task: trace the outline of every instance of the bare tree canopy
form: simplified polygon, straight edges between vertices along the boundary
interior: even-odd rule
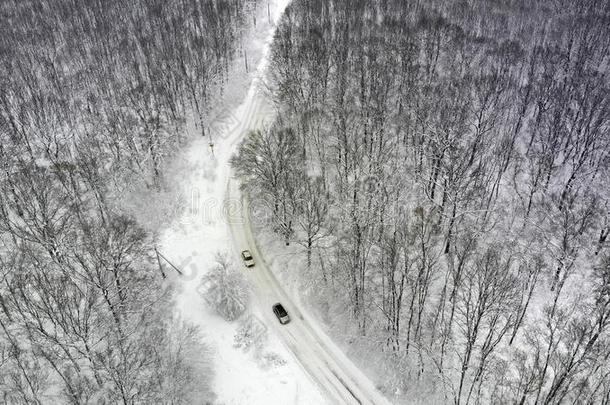
[[[222,87],[245,25],[245,0],[232,0],[40,1],[9,0],[0,2],[0,328],[0,388],[5,404],[84,403],[160,404],[199,403],[211,400],[209,359],[198,330],[173,318],[173,292],[162,281],[155,258],[155,237],[122,210],[117,199],[136,186],[156,192],[164,187],[163,162],[185,139],[185,123],[193,117],[202,132],[208,122],[210,95]]]
[[[406,403],[610,403],[610,332],[608,314],[608,236],[610,208],[610,10],[608,1],[412,1],[294,0],[276,33],[270,67],[279,113],[268,132],[249,134],[232,163],[247,180],[250,199],[264,200],[274,220],[270,226],[284,239],[283,217],[293,218],[291,239],[305,241],[299,276],[315,289],[318,307],[336,328],[335,337],[353,336],[355,359],[378,375],[385,392]]]

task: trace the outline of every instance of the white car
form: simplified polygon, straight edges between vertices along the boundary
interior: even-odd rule
[[[246,267],[253,267],[255,264],[252,256],[249,250],[245,250],[241,252],[241,254],[242,258]]]

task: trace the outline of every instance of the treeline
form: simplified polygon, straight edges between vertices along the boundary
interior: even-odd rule
[[[138,0],[134,1],[8,0],[0,2],[0,355],[0,388],[3,402],[14,404],[47,403],[201,403],[211,400],[209,368],[198,330],[173,318],[172,292],[165,288],[154,251],[155,237],[122,210],[116,199],[140,184],[152,191],[163,189],[163,160],[183,142],[186,121],[194,118],[205,137],[210,95],[221,89],[245,23],[244,0]]]
[[[610,3],[600,0],[562,1],[343,1],[294,0],[276,33],[271,66],[281,112],[271,130],[249,134],[233,163],[241,175],[249,178],[250,196],[266,201],[276,231],[288,241],[304,246],[302,277],[314,282],[321,308],[333,308],[329,317],[345,335],[355,334],[368,367],[381,357],[377,370],[388,394],[397,394],[397,400],[431,403],[610,403],[610,253],[606,239],[610,230]]]

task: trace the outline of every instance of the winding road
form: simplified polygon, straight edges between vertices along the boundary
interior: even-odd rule
[[[245,271],[252,288],[256,303],[264,315],[263,320],[267,327],[275,331],[305,371],[317,384],[331,402],[337,404],[384,405],[390,403],[374,386],[371,382],[315,324],[314,320],[308,318],[282,287],[275,277],[257,245],[251,226],[247,199],[240,193],[239,182],[230,168],[229,160],[240,142],[248,131],[263,128],[273,117],[273,113],[261,82],[268,61],[264,56],[257,70],[257,76],[254,80],[243,103],[237,110],[235,114],[239,124],[225,135],[228,146],[218,158],[221,179],[226,185],[224,200],[224,215],[232,236],[235,261],[241,262],[240,252],[247,249],[251,250],[257,266]],[[280,325],[272,312],[271,307],[275,302],[281,302],[291,316],[292,321],[286,325]]]

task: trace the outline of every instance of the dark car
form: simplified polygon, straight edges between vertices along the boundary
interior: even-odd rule
[[[279,303],[276,303],[272,308],[274,313],[278,319],[281,324],[286,324],[290,322],[290,318],[287,312],[283,306]]]
[[[241,252],[241,254],[242,258],[246,267],[253,267],[255,264],[252,256],[249,250],[245,250]]]

